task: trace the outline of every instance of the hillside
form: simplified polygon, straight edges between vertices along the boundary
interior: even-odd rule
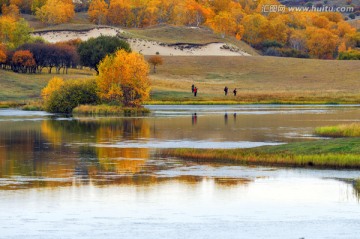
[[[211,55],[226,56],[259,55],[256,51],[244,42],[236,40],[235,38],[229,37],[222,38],[209,29],[205,28],[195,28],[176,26],[171,26],[165,25],[142,29],[124,29],[107,26],[97,26],[85,24],[65,24],[52,27],[38,29],[33,32],[33,35],[42,37],[49,42],[54,42],[65,41],[78,38],[86,40],[92,37],[97,37],[103,35],[114,36],[118,36],[128,41],[134,51],[140,52],[145,55],[154,55],[158,52],[162,55],[174,56],[189,55]]]
[[[102,35],[108,35],[113,36],[117,35],[128,40],[134,50],[140,52],[145,55],[153,55],[157,52],[163,55],[217,55],[221,56],[252,55],[260,55],[255,50],[243,41],[239,41],[233,37],[227,36],[223,38],[218,34],[214,33],[211,29],[204,27],[195,28],[193,27],[162,25],[139,29],[139,28],[134,29],[120,28],[109,26],[90,24],[86,13],[77,13],[74,18],[70,23],[51,26],[47,26],[39,22],[34,16],[23,14],[22,16],[29,22],[30,26],[34,28],[34,35],[41,36],[50,42],[55,42],[64,41],[76,38],[80,38],[86,40],[91,37],[96,37]],[[192,51],[187,51],[189,49]]]

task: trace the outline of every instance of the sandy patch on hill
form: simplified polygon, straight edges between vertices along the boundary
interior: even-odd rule
[[[35,36],[39,36],[43,37],[46,41],[53,43],[64,41],[66,41],[79,38],[84,41],[89,39],[90,38],[95,38],[103,35],[106,36],[115,36],[118,34],[123,32],[122,30],[113,28],[95,28],[95,29],[84,31],[50,31],[35,33],[32,34]]]
[[[147,55],[154,55],[158,53],[165,56],[249,56],[251,55],[234,46],[224,43],[212,43],[203,45],[195,44],[169,44],[153,41],[132,38],[127,40],[134,51]],[[79,38],[82,40],[86,40],[100,36],[115,36],[124,32],[123,30],[114,28],[97,28],[86,31],[51,31],[35,33],[32,35],[43,37],[47,41],[53,43]]]

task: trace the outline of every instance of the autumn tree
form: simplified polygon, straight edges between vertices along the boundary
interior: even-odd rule
[[[103,0],[95,0],[91,1],[88,11],[88,13],[90,21],[96,24],[105,24],[107,20],[108,8],[109,7],[107,3]]]
[[[157,55],[153,56],[151,56],[148,60],[148,61],[153,67],[153,72],[156,73],[156,66],[158,65],[162,65],[163,63],[163,58],[161,56]]]
[[[48,100],[53,93],[54,92],[57,90],[58,90],[63,86],[65,82],[62,78],[58,77],[53,77],[48,83],[46,87],[42,89],[41,94],[41,96],[45,101]]]
[[[17,20],[11,17],[7,16],[1,16],[0,19],[0,42],[6,45],[6,47],[10,49],[14,49],[23,44],[29,41],[30,41],[31,37],[30,33],[32,29],[29,26],[27,22],[23,19]]]
[[[328,30],[324,29],[309,28],[305,31],[308,36],[307,41],[307,46],[311,55],[320,59],[332,59],[335,54],[337,46],[339,41],[339,37]]]
[[[226,34],[235,34],[237,25],[234,18],[229,12],[223,11],[218,14],[209,22],[212,27],[216,32],[221,33],[222,37],[225,37]]]
[[[129,53],[124,50],[119,50],[113,55],[106,56],[99,65],[99,74],[97,78],[97,84],[98,86],[100,99],[106,102],[120,102],[125,106],[139,106],[144,100],[148,99],[150,91],[150,81],[148,77],[149,71],[149,66],[143,57],[143,56],[137,53]]]
[[[255,14],[251,15],[246,15],[242,21],[242,26],[243,24],[245,31],[244,29],[243,39],[251,45],[255,45],[260,43],[264,40],[266,39],[266,34],[268,27],[268,20],[263,16],[259,14]]]
[[[74,9],[74,4],[72,0],[47,0],[47,2],[41,8],[37,8],[36,13],[37,18],[41,21],[48,24],[57,24],[64,23],[69,21],[73,18],[75,14]]]
[[[13,18],[15,20],[19,20],[20,18],[20,11],[18,6],[14,4],[10,4],[9,6],[3,5],[2,8],[2,12],[3,16],[7,16]]]
[[[39,8],[40,9],[46,4],[47,0],[32,0],[31,5],[31,10],[33,14],[36,14],[36,12]]]
[[[13,56],[12,59],[12,63],[13,71],[18,72],[25,73],[29,72],[30,73],[35,73],[36,63],[31,52],[29,51],[16,51]]]
[[[117,37],[101,36],[97,38],[92,38],[88,40],[81,43],[78,48],[78,52],[80,57],[81,64],[84,66],[91,67],[89,68],[94,69],[98,72],[98,65],[100,62],[106,55],[114,53],[119,49],[123,49],[128,52],[132,51],[131,50],[130,45],[125,41],[121,40]]]
[[[133,24],[131,24],[134,20],[134,15],[133,17],[131,6],[129,1],[123,0],[110,0],[109,11],[108,9],[107,19],[110,24],[122,26],[127,27],[129,27]]]
[[[4,45],[2,44],[0,44],[0,65],[2,65],[6,63],[7,58],[6,49]]]

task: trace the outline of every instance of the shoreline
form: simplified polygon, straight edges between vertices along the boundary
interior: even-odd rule
[[[349,169],[360,170],[360,138],[342,138],[340,139],[321,140],[306,142],[300,142],[274,146],[265,146],[247,149],[193,149],[189,148],[179,149],[171,149],[161,150],[157,155],[164,157],[174,157],[197,162],[210,163],[220,163],[236,165],[261,166],[286,167],[293,168],[335,169]]]

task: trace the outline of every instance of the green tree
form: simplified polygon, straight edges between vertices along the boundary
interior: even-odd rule
[[[131,52],[130,45],[126,41],[122,40],[117,37],[101,36],[97,38],[92,38],[86,41],[81,43],[78,48],[78,52],[80,57],[80,60],[83,66],[86,66],[96,70],[97,73],[99,73],[98,69],[98,65],[100,62],[106,55],[114,53],[121,48],[127,52]]]

